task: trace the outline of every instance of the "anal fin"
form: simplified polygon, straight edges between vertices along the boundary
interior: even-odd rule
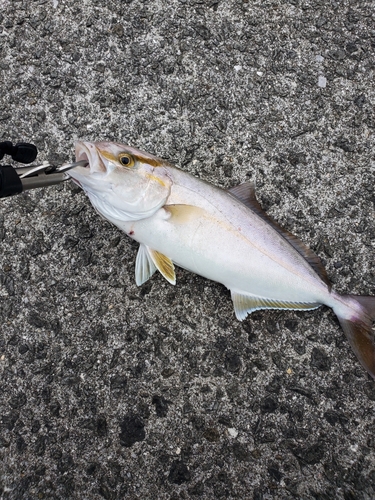
[[[264,309],[279,309],[302,310],[310,310],[318,308],[322,304],[316,303],[292,302],[288,301],[284,301],[253,296],[245,295],[231,290],[231,297],[233,302],[236,318],[241,321],[245,319],[247,315],[257,310]]]

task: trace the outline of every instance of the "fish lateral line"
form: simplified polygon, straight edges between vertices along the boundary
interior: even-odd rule
[[[205,200],[212,206],[214,210],[219,212],[226,224],[226,229],[239,237],[249,245],[277,264],[289,272],[300,278],[311,282],[308,278],[277,258],[274,254],[268,251],[264,247],[259,245],[242,232],[238,230],[221,209],[215,205],[209,200],[206,197]],[[172,215],[177,214],[180,206],[182,211],[182,207],[189,207],[193,213],[194,209],[196,215],[201,215],[207,219],[212,220],[216,223],[224,226],[223,221],[219,219],[212,213],[205,209],[195,206],[179,204],[170,204],[163,207],[166,210],[170,211],[172,218],[167,220],[169,222],[174,222],[177,220]],[[257,212],[253,214],[257,216],[270,227],[274,229],[273,224],[269,223],[273,219],[261,217]],[[297,251],[311,267],[310,263],[306,259],[284,236],[283,241],[287,241],[293,249]],[[185,223],[190,221],[190,217],[182,221],[178,221],[177,223]],[[242,203],[241,205],[251,210],[251,208]],[[234,196],[234,200],[241,202],[241,200]],[[288,234],[292,235],[297,240],[299,239],[290,233]],[[224,193],[227,191],[219,189]],[[331,290],[329,286],[327,290]],[[276,231],[282,236],[279,231]]]

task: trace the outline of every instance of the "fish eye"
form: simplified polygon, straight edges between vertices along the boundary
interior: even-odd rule
[[[130,154],[126,153],[121,153],[118,157],[118,159],[121,164],[122,165],[127,167],[130,168],[134,166],[134,160],[132,156]]]

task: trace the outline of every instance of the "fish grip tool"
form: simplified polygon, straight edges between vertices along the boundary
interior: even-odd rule
[[[69,170],[78,166],[85,166],[89,163],[85,160],[76,162],[67,163],[57,166],[52,165],[48,162],[38,165],[33,165],[21,167],[14,167],[10,165],[0,165],[0,198],[2,198],[18,194],[26,190],[55,185],[63,182],[71,178],[65,173]],[[37,149],[33,144],[23,143],[19,143],[13,146],[11,142],[7,141],[0,144],[0,161],[6,153],[11,156],[13,160],[22,163],[31,163],[36,159],[37,153]]]

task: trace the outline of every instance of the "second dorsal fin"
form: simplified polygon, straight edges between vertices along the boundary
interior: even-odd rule
[[[330,290],[331,286],[327,273],[318,256],[300,240],[290,232],[284,229],[264,211],[256,198],[255,191],[255,186],[253,182],[246,182],[244,183],[229,189],[228,192],[233,195],[264,220],[274,229],[287,240],[290,244],[309,264],[320,277]]]

